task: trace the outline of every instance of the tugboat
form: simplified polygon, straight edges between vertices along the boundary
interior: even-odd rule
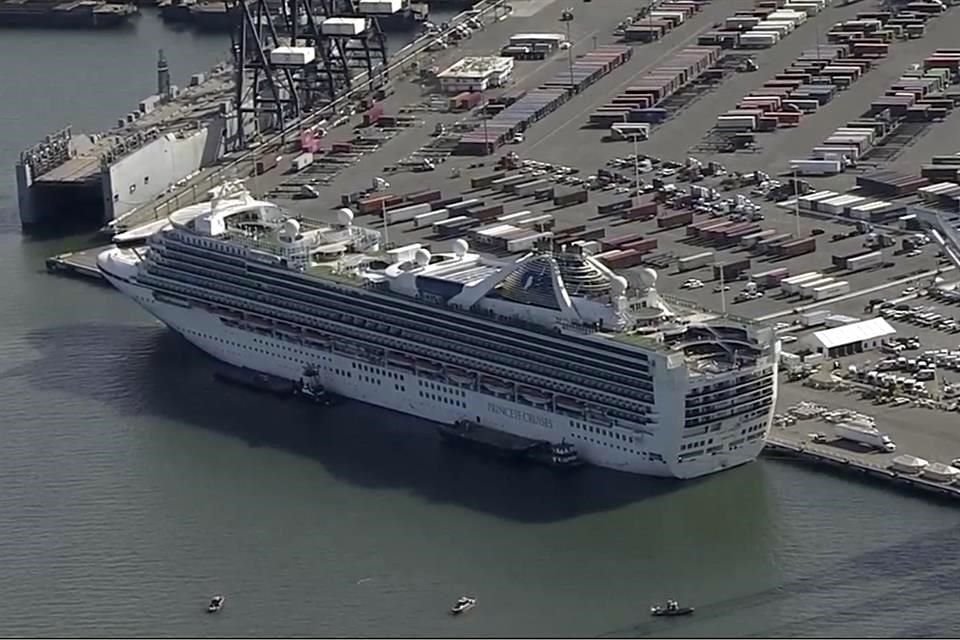
[[[535,462],[557,469],[571,469],[579,467],[583,465],[583,460],[580,458],[576,447],[572,444],[563,441],[558,444],[553,444],[546,442],[531,449],[528,454],[529,459]]]
[[[651,607],[651,615],[655,617],[662,617],[685,616],[693,613],[694,609],[691,607],[681,607],[676,600],[668,600],[665,606],[661,606],[659,605]]]
[[[220,595],[215,595],[211,600],[207,608],[207,613],[215,613],[219,612],[222,608],[224,604],[225,600],[224,596]]]
[[[313,366],[309,366],[304,369],[304,374],[297,383],[295,389],[295,394],[303,397],[323,406],[331,406],[335,400],[318,381],[319,373]]]
[[[451,615],[458,615],[467,611],[476,606],[477,600],[473,597],[463,596],[457,600],[457,601],[450,611]]]

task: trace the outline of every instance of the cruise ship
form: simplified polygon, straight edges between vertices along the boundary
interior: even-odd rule
[[[453,240],[450,252],[432,253],[420,244],[385,250],[380,232],[355,224],[350,209],[340,210],[334,224],[310,223],[272,203],[256,199],[241,189],[226,189],[213,199],[178,210],[138,248],[111,248],[98,256],[98,267],[109,282],[187,340],[219,361],[296,381],[309,369],[327,390],[346,397],[442,423],[468,420],[509,433],[554,443],[573,443],[585,462],[625,472],[679,478],[698,477],[755,460],[764,445],[774,412],[779,344],[772,330],[739,318],[692,307],[658,294],[656,272],[648,268],[631,280],[613,272],[580,247],[539,247],[520,257],[499,259],[473,251],[464,239]]]

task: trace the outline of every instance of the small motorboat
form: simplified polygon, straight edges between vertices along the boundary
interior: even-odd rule
[[[673,600],[668,600],[665,606],[661,606],[659,605],[651,607],[651,615],[657,617],[662,617],[683,616],[692,614],[694,612],[694,608],[690,607],[681,607],[677,601]]]
[[[207,608],[207,613],[216,613],[220,611],[224,605],[225,599],[222,595],[217,595],[212,598]]]
[[[476,606],[477,600],[473,597],[463,596],[457,600],[457,601],[450,611],[451,615],[458,615],[467,611]]]

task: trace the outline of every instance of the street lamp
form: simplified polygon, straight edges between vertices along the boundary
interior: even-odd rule
[[[573,63],[573,44],[571,41],[571,25],[574,20],[573,10],[568,8],[563,11],[559,20],[564,23],[566,28],[566,38],[568,45],[567,49],[568,53],[569,79],[572,88],[574,84]]]

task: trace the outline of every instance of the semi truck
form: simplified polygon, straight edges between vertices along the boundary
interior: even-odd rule
[[[896,451],[896,445],[889,437],[873,427],[856,425],[848,423],[841,423],[834,426],[836,435],[842,438],[859,444],[866,447],[890,453]]]

